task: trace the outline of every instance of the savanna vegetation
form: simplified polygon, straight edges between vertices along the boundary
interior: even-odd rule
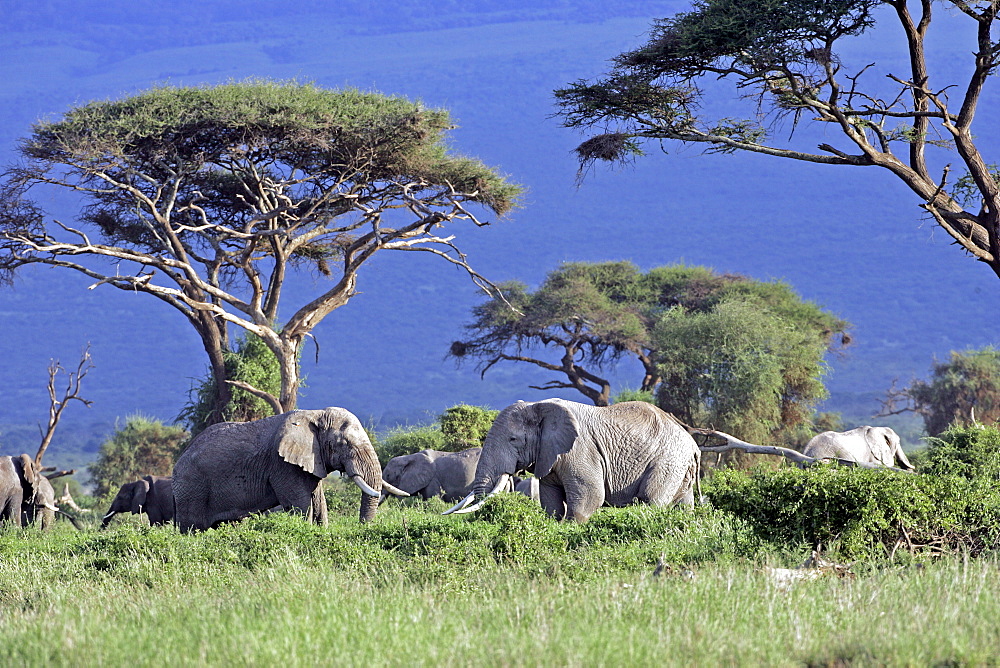
[[[6,663],[78,665],[79,657],[104,665],[204,664],[537,665],[746,665],[985,665],[995,660],[1000,579],[996,574],[1000,497],[993,488],[1000,465],[1000,430],[979,425],[953,429],[927,448],[917,475],[833,467],[723,472],[705,481],[703,491],[711,502],[693,509],[640,506],[601,509],[585,524],[554,522],[526,497],[509,493],[491,499],[474,517],[442,517],[440,499],[389,501],[370,525],[355,522],[356,493],[338,480],[327,486],[332,522],[326,529],[285,514],[262,516],[193,535],[143,525],[142,519],[127,517],[108,531],[76,530],[61,521],[54,531],[0,531],[0,603],[3,607],[0,655]],[[839,567],[818,569],[816,579],[787,582],[775,578],[779,568],[796,568],[818,545]],[[963,463],[949,470],[944,461]]]
[[[742,275],[722,274],[705,267],[680,265],[660,266],[644,272],[630,262],[565,263],[551,272],[535,292],[519,281],[498,285],[500,293],[473,308],[473,321],[466,326],[469,338],[451,343],[450,356],[461,362],[474,360],[481,375],[503,362],[530,364],[546,372],[551,380],[531,387],[537,390],[573,389],[598,406],[609,405],[614,389],[606,373],[626,359],[639,363],[634,388],[651,396],[660,407],[692,425],[710,424],[746,440],[800,443],[815,417],[815,405],[827,396],[823,380],[827,368],[825,356],[848,345],[850,323],[799,297],[786,283],[758,281]]]

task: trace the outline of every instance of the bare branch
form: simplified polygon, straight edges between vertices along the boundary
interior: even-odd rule
[[[76,370],[68,373],[55,359],[50,364],[48,370],[48,391],[50,399],[49,416],[47,427],[42,434],[41,442],[34,460],[35,466],[41,467],[44,454],[51,442],[63,412],[71,400],[76,400],[89,407],[93,401],[82,398],[80,392],[83,380],[94,366],[90,354],[90,345],[88,344],[82,353],[80,361]],[[56,387],[56,379],[59,373],[67,373],[68,377],[66,386],[61,398],[57,396]]]

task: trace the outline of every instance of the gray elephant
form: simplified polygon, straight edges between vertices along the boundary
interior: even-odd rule
[[[424,500],[440,495],[445,501],[454,502],[466,496],[471,490],[482,448],[476,447],[456,452],[449,452],[426,449],[413,454],[397,456],[388,461],[382,472],[383,480],[411,495],[420,494]],[[382,501],[389,495],[383,489]]]
[[[886,427],[863,426],[844,432],[827,431],[819,434],[811,439],[801,453],[814,458],[834,458],[889,467],[895,467],[898,461],[899,468],[910,471],[914,468],[903,451],[899,437],[893,429]]]
[[[333,471],[342,471],[362,489],[360,518],[363,523],[374,518],[382,488],[381,469],[374,449],[360,421],[346,409],[332,407],[319,410],[296,410],[246,423],[222,423],[211,426],[196,437],[178,459],[172,473],[176,523],[183,532],[211,528],[222,522],[234,521],[278,507],[312,517],[313,497],[323,478]]]
[[[536,501],[540,501],[539,488],[539,482],[537,477],[528,477],[527,478],[517,479],[514,480],[514,491],[522,494]]]
[[[151,526],[158,526],[171,522],[174,516],[174,504],[171,477],[148,475],[139,480],[122,485],[102,521],[101,528],[106,528],[114,516],[119,513],[146,514]]]
[[[533,472],[538,481],[538,492],[541,505],[552,517],[583,522],[601,505],[624,506],[636,501],[657,505],[679,502],[693,504],[700,452],[692,437],[672,416],[646,402],[626,402],[600,407],[559,399],[535,402],[517,402],[500,413],[485,439],[472,492],[448,512],[470,512],[482,503],[468,504],[507,487],[511,476],[522,470]]]
[[[42,529],[48,528],[54,520],[56,509],[54,500],[55,496],[51,483],[35,465],[31,457],[25,453],[17,457],[0,456],[0,522],[10,523],[20,527],[32,523],[39,514]]]

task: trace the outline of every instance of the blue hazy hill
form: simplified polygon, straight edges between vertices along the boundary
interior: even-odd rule
[[[828,409],[864,421],[893,379],[926,375],[932,361],[952,351],[997,342],[998,278],[963,254],[922,213],[913,197],[888,176],[868,170],[816,166],[748,155],[704,156],[695,149],[649,155],[628,169],[595,168],[578,189],[572,148],[582,139],[553,120],[552,89],[604,72],[610,57],[639,43],[652,19],[687,9],[682,2],[291,2],[100,2],[60,0],[15,7],[0,28],[0,163],[14,161],[14,146],[34,122],[93,99],[115,98],[160,84],[199,85],[252,77],[289,79],[403,95],[449,109],[459,125],[451,137],[456,151],[483,159],[529,189],[521,209],[485,229],[457,229],[457,242],[480,272],[494,281],[519,279],[533,286],[562,261],[630,260],[644,268],[680,262],[788,282],[798,293],[854,323],[854,343],[845,357],[830,358]],[[0,445],[37,440],[32,425],[47,416],[46,369],[51,357],[73,366],[88,341],[96,364],[83,392],[94,406],[69,408],[49,457],[58,462],[60,442],[109,431],[115,420],[138,412],[170,421],[183,405],[193,379],[205,374],[206,359],[194,332],[175,312],[147,296],[124,293],[66,272],[42,268],[25,271],[13,288],[0,291],[0,384],[6,397],[0,409]],[[458,402],[497,406],[545,395],[527,386],[546,380],[529,369],[498,365],[482,381],[471,367],[458,368],[443,357],[480,298],[464,274],[432,257],[385,253],[361,273],[360,295],[317,327],[318,350],[306,348],[303,407],[339,405],[381,425],[425,420]],[[901,56],[895,36],[882,31],[859,39],[853,48],[866,62]],[[945,32],[934,52],[946,73],[969,49],[952,47],[962,35]],[[979,122],[981,147],[995,156],[997,124]],[[301,300],[321,277],[297,276],[288,299]],[[68,198],[46,202],[63,221],[74,218]],[[623,365],[617,375],[621,387],[637,385],[636,372]],[[995,90],[981,104],[983,114],[1000,108]]]

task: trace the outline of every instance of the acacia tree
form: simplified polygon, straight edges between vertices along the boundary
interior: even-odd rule
[[[449,154],[444,137],[451,124],[447,112],[395,97],[284,82],[253,81],[211,87],[159,88],[118,101],[96,102],[70,110],[59,121],[38,123],[19,147],[24,162],[8,170],[0,183],[0,278],[9,280],[17,268],[33,263],[70,269],[94,279],[93,289],[101,284],[150,295],[177,309],[197,331],[211,363],[218,411],[230,402],[225,354],[230,348],[227,325],[239,326],[263,340],[280,364],[281,384],[279,395],[243,384],[279,411],[295,408],[299,381],[297,358],[303,342],[320,320],[355,296],[359,269],[379,250],[428,252],[464,269],[480,286],[489,287],[442,227],[460,221],[484,226],[470,203],[502,215],[512,207],[520,189],[478,161]],[[29,195],[46,187],[76,192],[81,201],[77,225],[51,221]],[[279,309],[287,275],[297,268],[312,268],[330,279],[309,302]]]
[[[531,388],[542,390],[567,388],[581,392],[596,405],[608,405],[611,395],[611,381],[601,374],[624,357],[631,357],[642,364],[641,391],[650,392],[667,379],[686,385],[665,392],[690,392],[688,385],[667,361],[662,335],[656,332],[664,318],[712,312],[721,302],[738,301],[766,316],[791,333],[783,339],[816,343],[807,349],[807,363],[781,365],[782,386],[776,395],[780,413],[792,420],[805,419],[790,409],[793,404],[813,404],[818,395],[813,381],[825,352],[847,344],[848,323],[799,298],[784,282],[762,282],[734,274],[717,274],[706,268],[680,265],[657,267],[645,273],[629,262],[567,263],[550,273],[534,294],[519,282],[499,285],[514,310],[495,297],[473,308],[474,321],[466,327],[471,337],[453,343],[449,354],[459,360],[476,359],[482,376],[501,360],[528,363],[557,374],[557,378]],[[681,358],[702,344],[688,337],[674,353]],[[735,385],[724,391],[721,379],[711,392],[737,392]]]
[[[968,57],[965,68],[956,66],[931,74],[924,44],[931,26],[933,0],[791,0],[696,0],[691,11],[655,22],[645,45],[615,57],[609,74],[595,81],[580,80],[554,93],[564,126],[599,131],[577,148],[582,174],[597,160],[623,161],[640,154],[647,141],[664,146],[664,140],[703,146],[710,152],[744,151],[821,164],[879,168],[889,171],[914,193],[930,216],[964,249],[1000,276],[1000,190],[996,165],[987,162],[976,143],[973,123],[985,87],[1000,61],[1000,42],[995,37],[999,4],[996,0],[946,0],[938,4],[954,9],[955,19],[971,21],[970,42],[948,44],[958,57]],[[874,63],[847,64],[837,52],[846,38],[860,35],[877,21],[895,21],[906,41],[908,72],[878,71]],[[706,91],[719,91],[716,80],[728,81],[753,108],[747,119],[701,117]],[[808,133],[769,135],[775,116],[790,115],[795,121],[824,123],[824,138],[839,135],[840,141],[808,147]]]

